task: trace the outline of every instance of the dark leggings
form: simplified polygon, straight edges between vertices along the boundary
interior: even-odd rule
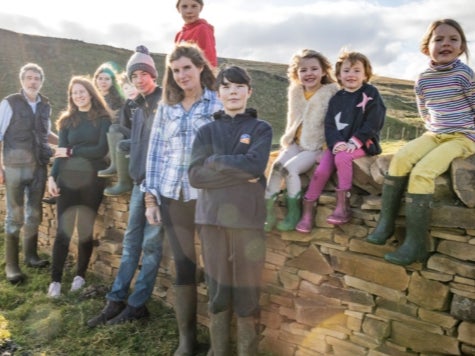
[[[192,200],[185,203],[182,199],[176,200],[161,196],[161,209],[163,225],[174,257],[176,273],[175,285],[188,285],[196,283],[196,257],[194,237],[195,237],[195,225],[194,221],[196,200]]]
[[[60,188],[60,195],[57,200],[57,213],[58,221],[57,234],[53,246],[52,269],[52,281],[57,282],[61,282],[65,262],[68,254],[70,242],[74,232],[75,222],[77,226],[78,242],[78,247],[77,270],[76,274],[84,278],[90,259],[93,247],[93,232],[94,224],[98,209],[101,203],[106,180],[98,177],[96,172],[85,174],[81,172],[71,172],[67,171],[60,174],[57,180],[58,187]]]

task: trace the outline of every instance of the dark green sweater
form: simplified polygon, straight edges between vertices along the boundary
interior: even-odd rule
[[[61,170],[77,171],[80,173],[88,173],[106,168],[107,164],[105,157],[108,153],[107,134],[111,122],[108,117],[101,117],[95,122],[88,119],[86,112],[80,112],[75,115],[79,115],[80,121],[76,127],[68,127],[64,128],[59,131],[59,138],[58,147],[63,147],[70,148],[72,152],[71,156],[67,158],[56,158],[51,171],[51,175],[56,179]]]

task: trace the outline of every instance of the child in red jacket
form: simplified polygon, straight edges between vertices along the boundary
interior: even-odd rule
[[[175,35],[175,43],[179,43],[183,41],[196,43],[204,53],[206,58],[213,67],[217,68],[217,63],[216,46],[214,34],[214,27],[205,20],[199,17],[204,5],[203,0],[177,0],[176,7],[178,11],[181,15],[185,23],[181,30]]]

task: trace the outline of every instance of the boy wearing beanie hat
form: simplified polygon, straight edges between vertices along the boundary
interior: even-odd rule
[[[129,174],[134,182],[129,205],[129,217],[128,226],[124,236],[121,263],[110,292],[106,295],[107,303],[102,311],[87,322],[89,328],[102,324],[112,325],[147,317],[149,313],[145,305],[152,293],[161,259],[163,235],[160,225],[152,225],[147,222],[145,216],[144,193],[139,188],[145,178],[145,170],[148,145],[152,124],[162,92],[161,88],[156,84],[158,74],[153,60],[145,46],[138,46],[135,52],[128,61],[126,69],[131,82],[137,89],[139,94],[136,100],[137,106],[132,119]],[[128,296],[129,287],[139,264],[140,257],[143,252],[142,265],[135,283],[134,291]]]
[[[150,55],[147,47],[141,45],[136,48],[136,51],[131,57],[127,63],[126,68],[128,77],[132,82],[132,75],[134,71],[139,70],[147,72],[155,79],[159,76],[158,75],[153,58]]]

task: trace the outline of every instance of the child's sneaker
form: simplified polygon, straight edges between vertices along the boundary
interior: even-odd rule
[[[56,298],[60,297],[61,293],[61,283],[59,282],[54,282],[50,283],[48,291],[48,297],[52,298]]]
[[[75,276],[72,283],[70,291],[73,292],[77,291],[82,288],[85,284],[85,280],[83,277],[79,276]]]

